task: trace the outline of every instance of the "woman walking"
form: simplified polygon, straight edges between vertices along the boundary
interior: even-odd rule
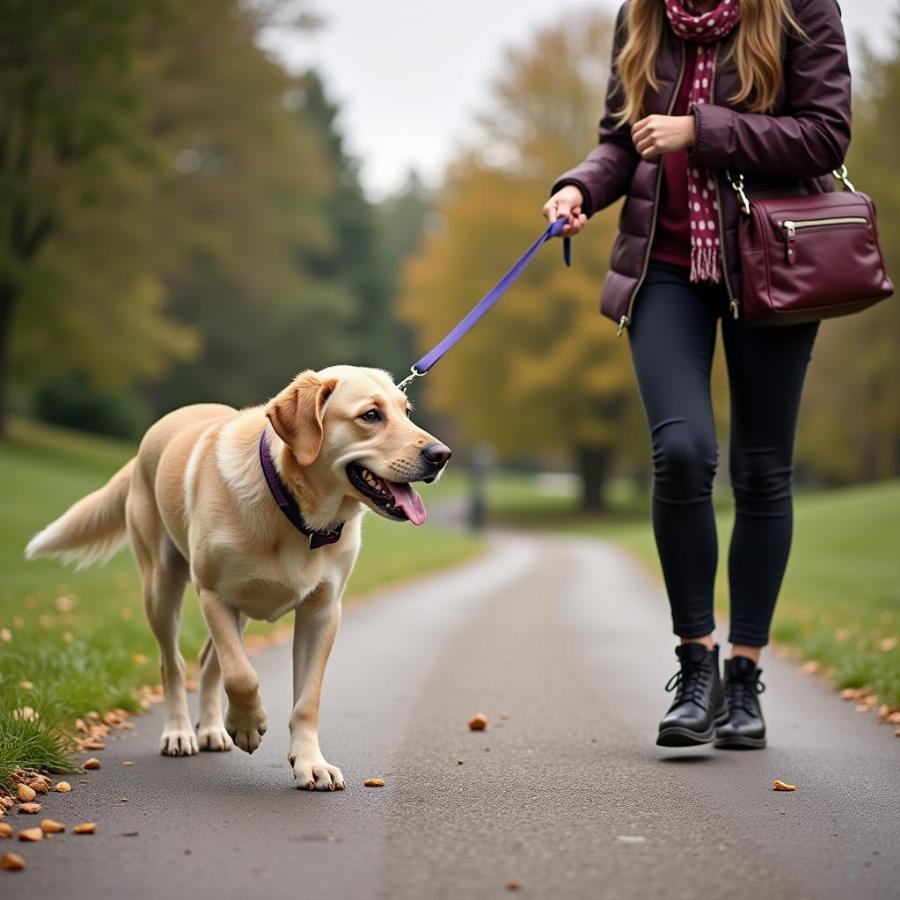
[[[654,468],[652,524],[670,603],[680,669],[666,687],[676,695],[660,724],[657,743],[668,747],[714,742],[722,748],[762,748],[767,739],[760,703],[760,649],[765,646],[791,543],[793,444],[802,387],[819,322],[770,327],[751,324],[742,317],[737,229],[740,207],[727,175],[744,174],[749,195],[790,197],[833,190],[830,172],[842,164],[850,141],[850,79],[839,9],[835,0],[630,0],[619,10],[600,142],[581,164],[558,179],[543,212],[550,221],[567,216],[566,233],[578,234],[592,214],[626,197],[600,307],[628,336],[635,372],[650,431]],[[731,400],[730,472],[736,515],[728,556],[731,653],[720,679],[718,649],[714,642],[713,594],[718,552],[711,493],[718,455],[710,393],[710,374],[717,324],[721,318]]]

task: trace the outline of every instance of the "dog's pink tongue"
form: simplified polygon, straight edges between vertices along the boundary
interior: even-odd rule
[[[427,517],[427,511],[420,495],[407,483],[386,482],[394,498],[395,505],[403,509],[409,519],[414,525],[419,526],[425,522]]]

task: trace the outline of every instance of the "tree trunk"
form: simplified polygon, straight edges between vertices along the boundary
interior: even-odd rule
[[[8,435],[9,395],[9,380],[11,337],[13,313],[16,297],[16,290],[11,283],[0,279],[0,440],[5,439]]]
[[[595,513],[605,511],[606,507],[605,488],[608,477],[612,454],[608,448],[588,447],[577,447],[576,455],[581,481],[581,511],[588,513]]]

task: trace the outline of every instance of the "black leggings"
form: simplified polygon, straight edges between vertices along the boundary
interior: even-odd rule
[[[718,548],[711,494],[718,456],[710,389],[710,376],[718,319],[722,319],[723,340],[728,372],[731,410],[729,468],[735,503],[735,520],[728,561],[731,609],[729,641],[750,646],[765,646],[789,553],[792,530],[793,443],[803,382],[819,323],[774,327],[757,326],[731,317],[723,286],[691,284],[687,268],[652,261],[635,302],[629,334],[634,367],[651,434],[654,473],[652,523],[671,608],[675,635],[696,638],[714,631],[713,600]]]

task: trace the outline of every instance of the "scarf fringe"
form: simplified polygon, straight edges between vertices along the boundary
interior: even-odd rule
[[[690,278],[691,282],[706,282],[717,284],[721,281],[720,258],[717,248],[693,245],[691,249],[691,269]]]

